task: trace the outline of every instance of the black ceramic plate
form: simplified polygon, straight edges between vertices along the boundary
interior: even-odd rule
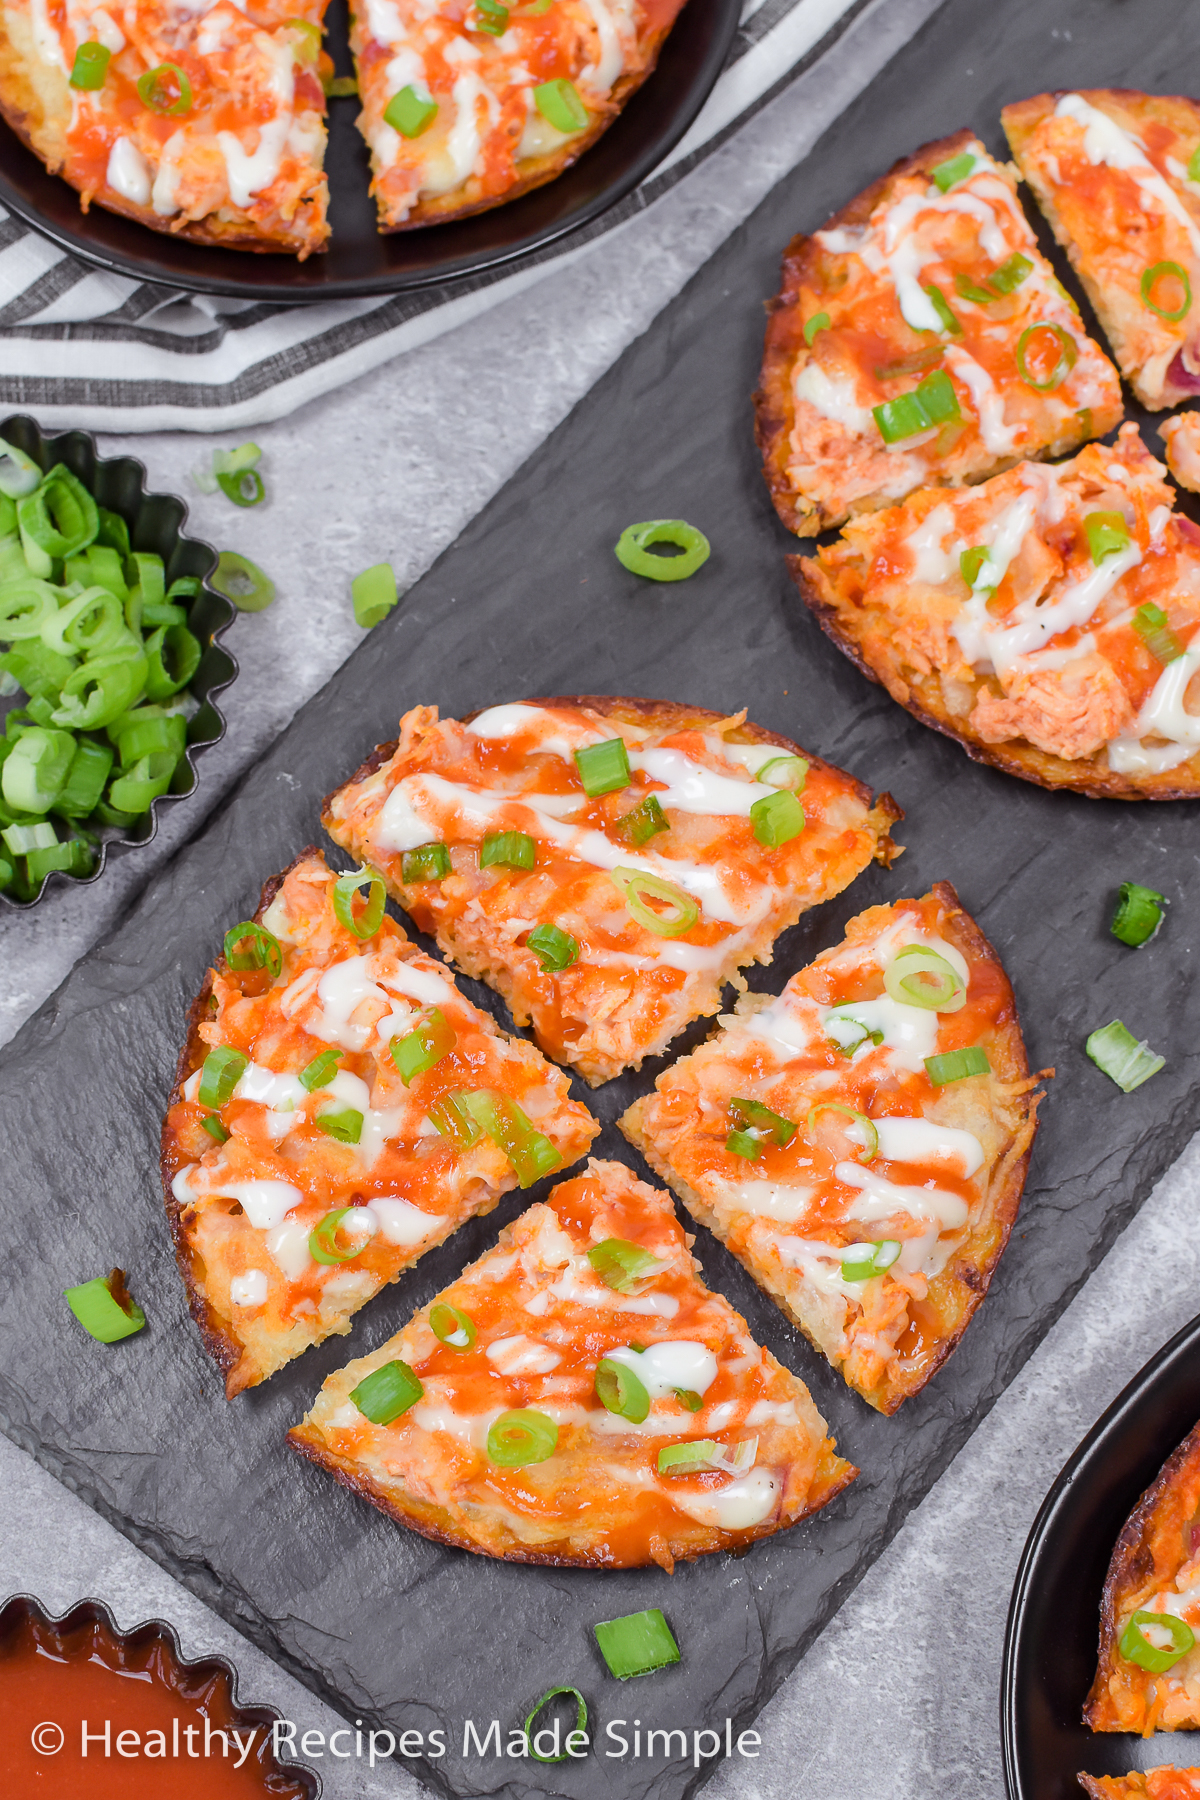
[[[2,124],[4,160],[0,173],[0,202],[75,255],[121,275],[196,291],[274,302],[325,301],[423,288],[505,264],[560,239],[594,219],[638,185],[679,141],[698,113],[722,70],[739,21],[742,0],[689,0],[663,47],[657,67],[602,138],[564,175],[518,200],[460,222],[384,236],[376,231],[367,152],[354,122],[359,108],[352,98],[331,102],[326,163],[330,189],[329,217],[333,233],[328,250],[301,263],[289,255],[263,255],[205,247],[155,232],[96,206],[83,214],[76,191],[46,169]],[[348,71],[344,0],[334,0],[327,19],[331,54]]]
[[[1015,1583],[1006,1636],[1001,1697],[1002,1746],[1008,1800],[1083,1800],[1076,1774],[1115,1775],[1137,1769],[1200,1765],[1200,1742],[1194,1734],[1160,1733],[1148,1738],[1116,1733],[1092,1733],[1082,1722],[1081,1711],[1096,1669],[1101,1595],[1112,1551],[1127,1517],[1164,1462],[1200,1418],[1200,1318],[1183,1329],[1141,1371],[1088,1434],[1053,1484],[1029,1536]]]

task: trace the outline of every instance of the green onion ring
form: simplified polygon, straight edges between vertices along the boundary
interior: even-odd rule
[[[582,1694],[575,1687],[563,1686],[550,1690],[540,1698],[524,1722],[524,1733],[531,1757],[545,1764],[561,1763],[572,1754],[569,1748],[563,1750],[561,1754],[547,1757],[535,1748],[534,1738],[543,1734],[532,1732],[532,1726],[539,1713],[551,1700],[564,1695],[574,1698],[576,1705],[576,1724],[574,1730],[567,1734],[566,1740],[568,1747],[575,1737],[586,1732],[588,1709]],[[559,1741],[555,1727],[555,1742]]]
[[[900,951],[884,971],[884,987],[889,996],[898,1003],[944,1012],[959,1011],[966,1003],[966,986],[957,972],[946,959],[934,952],[918,946],[911,946]]]
[[[339,922],[358,939],[364,941],[375,935],[382,921],[386,902],[386,889],[382,876],[371,865],[364,865],[357,870],[343,875],[334,883],[333,896],[334,911]],[[358,889],[368,884],[367,902],[362,912],[356,916],[353,909],[354,897]]]
[[[649,1414],[650,1400],[648,1390],[635,1372],[619,1361],[604,1357],[596,1366],[594,1381],[595,1393],[607,1411],[635,1423],[643,1422]]]
[[[338,1248],[337,1235],[340,1223],[347,1213],[361,1209],[353,1207],[343,1207],[329,1211],[311,1232],[309,1238],[309,1250],[314,1260],[323,1265],[333,1265],[342,1264],[355,1259],[365,1250],[372,1234],[353,1248],[342,1250]]]
[[[493,1423],[488,1433],[487,1454],[492,1462],[503,1467],[523,1467],[543,1462],[555,1453],[558,1440],[558,1427],[546,1414],[530,1409],[514,1409],[501,1414]]]
[[[231,928],[224,936],[224,951],[226,963],[231,970],[242,971],[267,969],[272,979],[277,979],[282,969],[282,950],[277,938],[256,921],[244,921]]]
[[[1172,261],[1162,261],[1146,269],[1141,278],[1141,297],[1145,306],[1159,317],[1169,322],[1178,322],[1186,316],[1192,303],[1192,291],[1188,274],[1182,266]],[[1181,283],[1184,291],[1184,300],[1182,306],[1176,310],[1167,310],[1157,305],[1151,297],[1156,282],[1164,275],[1172,276]]]
[[[165,62],[143,73],[137,80],[137,92],[144,105],[159,115],[180,116],[190,111],[193,103],[192,85],[186,72],[174,63]],[[169,97],[169,80],[173,77],[179,91],[173,101]]]
[[[208,585],[243,612],[259,612],[270,606],[276,597],[275,585],[256,564],[238,553],[223,550],[219,556],[216,569],[208,578]]]
[[[1191,1651],[1195,1643],[1194,1633],[1185,1621],[1170,1613],[1141,1610],[1134,1613],[1126,1623],[1118,1643],[1119,1654],[1125,1659],[1153,1673],[1165,1672]],[[1166,1631],[1171,1640],[1171,1648],[1159,1648],[1149,1643],[1142,1628],[1146,1626],[1158,1627]]]
[[[1018,343],[1015,360],[1019,376],[1024,383],[1039,393],[1053,392],[1063,383],[1077,361],[1078,349],[1073,337],[1060,325],[1046,320],[1029,325],[1022,333]],[[1027,356],[1029,343],[1034,333],[1049,331],[1055,335],[1060,347],[1059,358],[1046,381],[1040,382],[1028,371]]]
[[[297,1077],[308,1092],[314,1092],[325,1086],[330,1082],[337,1071],[337,1064],[346,1052],[340,1049],[327,1049],[307,1064]]]
[[[633,919],[655,935],[666,938],[673,938],[683,935],[695,925],[700,915],[699,903],[673,884],[654,875],[623,867],[618,867],[610,871],[611,878],[622,892],[627,910]],[[670,904],[675,910],[675,917],[663,916],[646,905],[643,895],[647,895]]]
[[[198,1091],[199,1105],[218,1110],[229,1101],[249,1062],[249,1057],[227,1045],[219,1045],[210,1050],[204,1059]]]
[[[709,541],[699,530],[682,520],[660,519],[640,523],[626,528],[615,546],[615,553],[619,562],[632,573],[652,580],[673,582],[689,578],[706,562],[711,552]],[[674,545],[682,552],[678,557],[665,557],[652,554],[650,546],[661,543]]]
[[[858,1152],[855,1159],[865,1164],[872,1162],[878,1154],[879,1142],[876,1126],[867,1116],[843,1104],[834,1102],[823,1102],[811,1107],[807,1117],[807,1130],[810,1136],[814,1134],[819,1116],[824,1113],[835,1113],[843,1115],[862,1131],[865,1141],[864,1145]],[[849,1136],[848,1128],[842,1127]]]
[[[221,491],[235,504],[243,508],[255,507],[265,499],[265,487],[257,468],[249,467],[233,473],[217,473],[216,479]]]
[[[472,1350],[476,1340],[476,1329],[474,1323],[466,1313],[448,1303],[440,1302],[432,1306],[429,1315],[429,1324],[436,1338],[449,1349],[461,1354]]]
[[[410,1366],[399,1358],[373,1369],[349,1394],[350,1400],[364,1417],[376,1424],[387,1425],[393,1422],[422,1398],[424,1391],[422,1384]]]

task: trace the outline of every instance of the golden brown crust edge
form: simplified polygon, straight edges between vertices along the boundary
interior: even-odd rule
[[[1023,741],[1012,744],[988,744],[952,719],[935,695],[936,679],[917,676],[911,681],[890,681],[868,662],[846,622],[818,560],[790,553],[785,560],[798,592],[827,636],[869,680],[886,688],[893,699],[922,724],[956,741],[973,760],[1050,790],[1066,788],[1090,798],[1132,801],[1194,799],[1200,797],[1200,777],[1192,776],[1189,784],[1179,784],[1177,773],[1142,780],[1088,764],[1083,768]]]

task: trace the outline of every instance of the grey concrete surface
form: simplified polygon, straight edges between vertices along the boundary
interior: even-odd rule
[[[155,844],[118,864],[95,889],[55,896],[31,915],[0,918],[0,1043],[7,1039],[123,914],[143,884],[359,640],[349,605],[349,576],[378,559],[392,559],[403,587],[412,582],[884,61],[935,0],[893,0],[866,13],[837,53],[783,96],[665,201],[586,257],[488,316],[290,418],[257,431],[272,499],[258,512],[233,514],[223,500],[192,494],[194,530],[258,559],[278,581],[280,600],[269,613],[238,620],[229,638],[243,671],[226,700],[229,735],[203,762],[201,793],[176,809]],[[1044,1491],[1079,1437],[1153,1351],[1193,1313],[1200,1276],[1200,1145],[1193,1144],[974,1438],[761,1718],[761,1758],[720,1767],[708,1791],[715,1800],[775,1800],[816,1789],[828,1800],[901,1800],[949,1794],[996,1800],[1002,1793],[996,1716],[1002,1630],[1016,1560]],[[225,1653],[238,1667],[244,1700],[272,1703],[304,1729],[331,1733],[339,1720],[17,1449],[0,1439],[0,1594],[28,1590],[56,1609],[89,1595],[107,1600],[123,1627],[159,1615],[177,1625],[186,1654]],[[154,486],[187,492],[187,470],[212,447],[209,440],[177,434],[106,440],[145,459]],[[321,1759],[328,1800],[373,1800],[420,1791],[400,1768]],[[1157,1274],[1168,1252],[1174,1275],[1166,1293]]]

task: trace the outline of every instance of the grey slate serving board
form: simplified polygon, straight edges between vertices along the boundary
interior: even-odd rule
[[[8,1272],[0,1305],[0,1410],[7,1431],[142,1547],[350,1717],[446,1736],[448,1754],[408,1765],[449,1795],[684,1796],[715,1766],[615,1751],[607,1724],[636,1717],[647,1728],[745,1727],[944,1469],[1200,1121],[1194,963],[1198,816],[1183,805],[1122,806],[1045,793],[972,765],[958,748],[917,726],[833,651],[797,603],[782,564],[789,542],[770,509],[752,451],[749,404],[780,250],[794,229],[812,227],[898,155],[969,120],[999,150],[999,105],[1047,85],[1132,84],[1159,91],[1200,90],[1200,59],[1185,0],[951,0],[307,707],[230,800],[0,1057]],[[705,1232],[696,1243],[706,1271],[786,1364],[802,1373],[862,1477],[824,1515],[741,1558],[714,1558],[676,1572],[577,1573],[510,1567],[435,1547],[395,1527],[290,1455],[281,1441],[331,1367],[382,1342],[525,1204],[515,1197],[437,1252],[361,1314],[350,1341],[335,1340],[229,1407],[189,1321],[168,1243],[156,1177],[158,1127],[187,1007],[226,925],[250,912],[261,882],[319,834],[318,802],[418,700],[454,713],[502,698],[583,691],[661,695],[750,714],[893,793],[908,810],[902,860],[799,924],[754,985],[775,990],[865,906],[950,878],[998,948],[1014,979],[1034,1065],[1057,1065],[1019,1225],[988,1300],[949,1367],[890,1422],[849,1394]],[[599,1743],[585,1762],[555,1766],[462,1754],[465,1719],[516,1726],[542,1691],[567,1680],[587,1694]],[[712,537],[712,561],[687,585],[656,588],[627,575],[610,555],[619,528],[635,519],[687,516]],[[603,1670],[590,1626],[641,1606],[662,1606],[684,1649],[681,1665],[621,1688]],[[60,1289],[119,1262],[151,1319],[142,1335],[102,1352],[69,1324]],[[1082,1057],[1086,1032],[1117,1015],[1169,1057],[1165,1071],[1124,1097]],[[1163,890],[1173,903],[1159,942],[1134,954],[1107,935],[1116,885],[1129,877]],[[649,1068],[593,1097],[607,1127],[598,1151],[637,1162],[610,1122],[658,1071]]]

